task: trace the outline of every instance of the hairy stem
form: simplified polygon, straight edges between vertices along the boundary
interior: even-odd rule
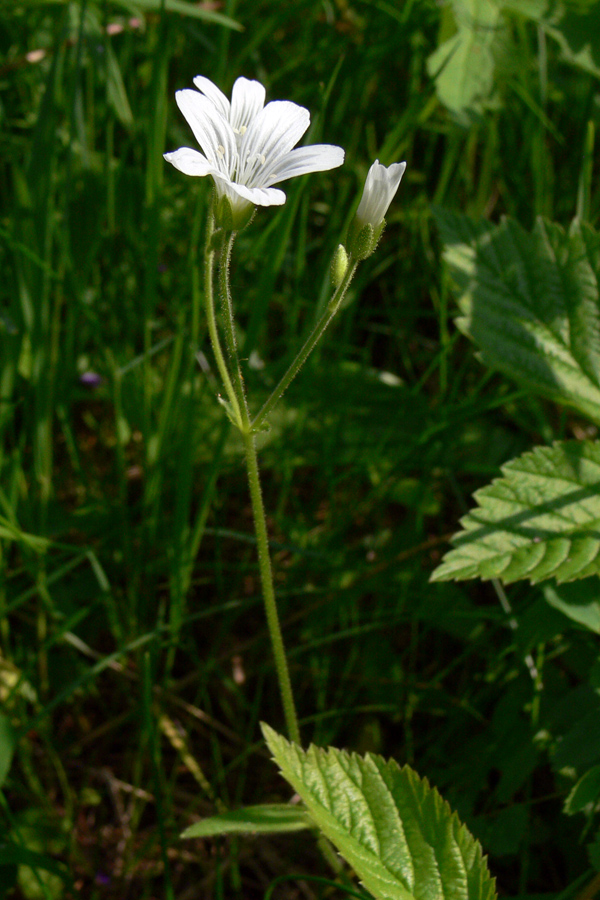
[[[214,355],[228,398],[239,427],[242,428],[242,418],[240,404],[232,383],[221,346],[217,328],[214,304],[213,277],[215,251],[213,247],[214,221],[214,216],[211,210],[208,217],[205,251],[204,278],[204,296],[208,327],[210,337]]]
[[[267,526],[262,494],[255,437],[251,429],[250,418],[235,336],[235,320],[229,280],[231,252],[236,233],[232,233],[224,244],[221,253],[219,269],[219,282],[223,314],[223,321],[227,350],[233,374],[233,378],[240,416],[240,429],[244,445],[245,457],[257,545],[262,592],[267,622],[288,733],[293,742],[300,744],[300,734],[288,666],[278,614],[269,548]]]
[[[258,430],[269,413],[283,394],[306,360],[320,339],[326,329],[336,314],[345,295],[359,262],[350,258],[347,270],[342,281],[335,292],[327,307],[288,369],[250,425],[253,431]]]

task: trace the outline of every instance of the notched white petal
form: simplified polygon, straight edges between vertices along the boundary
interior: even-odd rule
[[[286,199],[285,193],[271,186],[277,183],[302,174],[330,169],[342,164],[345,155],[341,148],[325,144],[293,149],[309,127],[311,114],[305,108],[289,101],[273,101],[265,105],[265,89],[259,82],[239,77],[234,84],[231,101],[207,78],[198,75],[193,81],[198,90],[183,90],[176,93],[178,106],[188,122],[203,153],[185,147],[165,155],[165,159],[185,173],[192,175],[212,175],[219,195],[228,197],[234,208],[243,209],[250,205],[261,206],[282,205]]]
[[[245,133],[253,119],[257,116],[264,106],[266,93],[264,87],[260,82],[240,77],[236,81],[233,87],[229,121],[235,133],[240,136]]]
[[[194,85],[207,97],[219,112],[223,116],[228,119],[230,114],[231,105],[229,100],[226,96],[214,83],[204,76],[196,76],[193,80]]]
[[[297,148],[291,151],[282,159],[276,160],[270,171],[265,172],[265,180],[267,184],[272,184],[305,174],[333,169],[343,164],[345,156],[344,150],[334,145],[321,144]]]
[[[235,136],[229,124],[218,112],[208,98],[194,90],[186,89],[176,93],[176,102],[191,128],[197,141],[207,158],[215,164],[223,172],[229,172],[233,166],[237,155]]]
[[[213,173],[214,168],[204,156],[196,150],[189,148],[179,148],[178,150],[163,154],[165,160],[169,162],[176,168],[185,174],[193,176],[204,176]]]
[[[225,182],[216,175],[215,180],[219,191],[219,187],[233,199],[232,194],[257,206],[262,206],[283,205],[286,200],[286,194],[281,190],[274,188],[249,187],[238,183],[229,181]]]
[[[290,151],[297,143],[307,130],[310,124],[310,115],[308,110],[289,101],[272,101],[265,106],[252,122],[242,140],[240,147],[240,155],[242,159],[264,156],[269,169],[277,158],[281,157]]]

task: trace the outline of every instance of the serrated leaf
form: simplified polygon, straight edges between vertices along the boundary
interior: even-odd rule
[[[594,2],[584,14],[571,10],[565,10],[564,15],[556,26],[549,25],[547,29],[549,33],[559,44],[566,61],[600,78],[600,7]]]
[[[287,804],[267,804],[247,807],[230,811],[206,818],[192,825],[183,832],[181,838],[209,837],[218,835],[238,833],[266,833],[270,834],[302,830],[312,827],[312,822],[303,808]]]
[[[595,75],[600,78],[600,7],[596,0],[589,0],[575,4],[545,0],[504,0],[505,7],[534,20],[559,44],[565,61]]]
[[[457,320],[457,326],[479,346],[483,362],[506,373],[543,396],[574,406],[595,421],[600,423],[600,308],[598,284],[600,277],[600,236],[590,227],[575,220],[567,233],[558,225],[539,219],[532,233],[527,232],[511,219],[504,219],[500,225],[472,222],[467,217],[437,209],[436,218],[445,249],[444,255],[458,287],[461,316]]]
[[[457,31],[435,50],[427,60],[427,68],[429,75],[435,78],[436,92],[441,102],[465,125],[469,124],[470,118],[483,112],[493,91],[496,60],[502,42],[503,34],[499,5],[491,0],[451,0]]]
[[[479,506],[461,520],[463,530],[453,538],[454,549],[448,552],[432,577],[433,581],[475,578],[500,578],[506,583],[527,578],[533,583],[552,577],[561,583],[600,573],[600,442],[568,441],[537,448],[502,466],[503,476],[473,495]]]
[[[331,748],[325,750],[312,746],[305,752],[298,746],[290,743],[263,724],[262,729],[268,745],[284,776],[302,798],[315,823],[353,868],[365,886],[377,900],[494,900],[495,887],[479,845],[436,790],[407,766],[400,768],[396,763],[371,754],[361,757]]]

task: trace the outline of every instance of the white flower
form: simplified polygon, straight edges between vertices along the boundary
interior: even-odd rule
[[[376,230],[382,225],[389,207],[396,193],[403,175],[406,168],[406,162],[392,164],[386,168],[376,160],[370,168],[366,179],[362,197],[356,213],[356,223],[359,229],[369,224]]]
[[[198,75],[193,81],[198,90],[187,89],[176,92],[176,101],[203,152],[186,147],[164,154],[164,158],[185,174],[196,176],[212,175],[219,198],[228,197],[235,218],[241,218],[253,206],[282,205],[286,199],[285,193],[271,186],[298,175],[335,168],[344,162],[344,150],[333,145],[312,145],[293,149],[310,125],[309,110],[288,101],[272,101],[265,105],[265,88],[258,82],[239,77],[234,84],[231,101],[207,78]]]

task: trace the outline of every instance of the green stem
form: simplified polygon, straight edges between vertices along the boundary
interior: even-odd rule
[[[235,330],[235,320],[229,278],[232,248],[236,237],[236,232],[231,232],[223,243],[219,265],[219,287],[223,313],[223,324],[227,350],[243,421],[245,425],[249,424],[249,417],[244,384],[239,360]]]
[[[335,292],[327,307],[288,369],[259,412],[251,423],[252,430],[257,431],[269,413],[283,394],[306,360],[320,339],[322,335],[338,311],[359,263],[350,257],[345,275]]]
[[[212,245],[212,240],[214,232],[214,216],[211,210],[208,217],[205,251],[204,280],[204,296],[208,328],[215,359],[238,425],[241,429],[242,423],[242,417],[239,402],[229,374],[219,339],[214,306],[213,275],[215,251]]]
[[[227,348],[236,388],[240,415],[240,429],[243,440],[257,545],[260,576],[265,611],[289,739],[300,745],[300,733],[283,639],[278,614],[269,548],[267,526],[262,494],[255,437],[251,429],[250,418],[235,337],[235,321],[229,279],[231,252],[236,233],[231,233],[222,249],[219,271],[219,280],[223,312],[223,321]]]
[[[300,734],[293,696],[288,666],[279,619],[274,588],[265,513],[261,489],[257,454],[254,434],[248,431],[242,433],[244,445],[248,479],[252,504],[263,598],[268,626],[289,738],[294,742],[300,745]]]

